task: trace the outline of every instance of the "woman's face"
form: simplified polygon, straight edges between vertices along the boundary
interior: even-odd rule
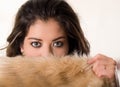
[[[29,28],[28,34],[26,36],[22,45],[21,46],[21,53],[22,51],[23,55],[28,56],[41,56],[45,57],[50,55],[51,54],[55,55],[56,56],[63,56],[69,53],[68,52],[69,49],[67,37],[65,33],[63,28],[54,20],[52,19],[47,20],[49,21],[36,20],[36,22],[32,24]]]

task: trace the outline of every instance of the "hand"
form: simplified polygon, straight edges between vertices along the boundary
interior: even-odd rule
[[[116,62],[111,58],[101,54],[97,54],[96,56],[88,60],[88,64],[93,64],[93,70],[98,77],[105,77],[110,78],[114,78],[115,74],[115,70]]]

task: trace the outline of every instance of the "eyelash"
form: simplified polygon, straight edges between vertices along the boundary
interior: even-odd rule
[[[36,41],[37,42],[31,42],[31,45],[36,48],[42,47],[41,46],[42,44],[41,43]]]
[[[40,42],[36,41],[32,42],[31,41],[31,45],[35,48],[40,48],[42,45]],[[54,47],[61,47],[65,44],[61,41],[55,41],[57,42],[53,42],[52,45]]]
[[[63,46],[63,42],[59,41],[55,42],[53,42],[53,46],[56,47],[62,47]]]

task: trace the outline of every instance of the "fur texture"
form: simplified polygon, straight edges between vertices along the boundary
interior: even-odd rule
[[[30,58],[19,56],[11,58],[7,57],[0,58],[0,87],[111,87],[109,84],[109,86],[105,84],[105,80],[97,77],[92,70],[90,65],[87,64],[87,58],[83,58],[73,55],[75,56],[71,56],[59,57],[51,56],[48,58],[42,58],[44,57],[36,58]]]

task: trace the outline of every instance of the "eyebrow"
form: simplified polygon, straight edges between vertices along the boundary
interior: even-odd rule
[[[55,41],[60,39],[64,39],[66,38],[62,36],[57,38],[56,38],[52,41]]]
[[[37,41],[42,41],[42,39],[39,39],[34,37],[31,37],[27,39],[39,40]]]
[[[65,37],[63,36],[59,36],[61,37],[58,37],[51,41],[55,41],[61,39],[65,39]],[[35,37],[31,37],[27,39],[32,39],[40,41],[41,41],[43,40]]]

